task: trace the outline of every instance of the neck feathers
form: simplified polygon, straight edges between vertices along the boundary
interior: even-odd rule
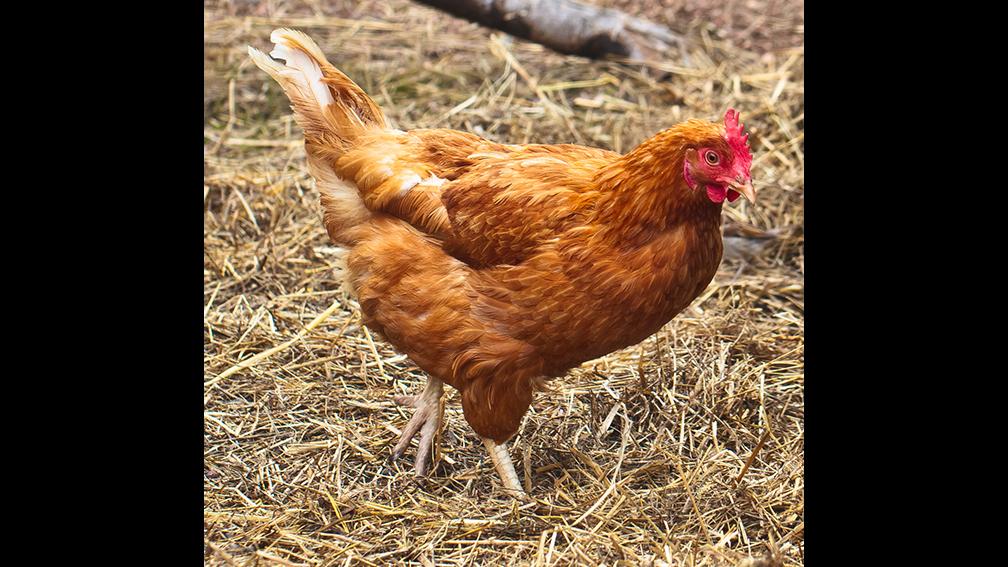
[[[664,131],[644,142],[628,153],[600,170],[594,181],[600,193],[595,210],[595,221],[605,226],[615,239],[631,245],[640,245],[671,229],[686,223],[720,224],[721,206],[710,201],[703,192],[690,189],[683,176],[685,153],[691,147],[696,147],[696,135],[691,132],[692,123],[710,124],[692,120],[675,128]]]

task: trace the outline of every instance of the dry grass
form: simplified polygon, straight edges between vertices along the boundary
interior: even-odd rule
[[[215,565],[478,564],[680,565],[803,564],[803,384],[803,49],[756,54],[713,39],[703,26],[695,25],[689,67],[670,61],[660,69],[560,56],[533,44],[515,41],[402,0],[349,3],[224,2],[205,6],[205,327],[205,562]],[[419,484],[412,478],[411,453],[393,466],[384,461],[409,415],[390,400],[392,394],[419,390],[426,377],[410,362],[359,324],[359,315],[341,291],[336,254],[320,224],[313,182],[306,173],[301,138],[280,88],[248,62],[244,46],[266,47],[269,31],[283,24],[310,32],[333,61],[369,91],[399,127],[453,127],[505,142],[575,142],[627,151],[644,138],[683,118],[719,116],[729,104],[739,109],[752,133],[759,206],[726,206],[730,220],[764,229],[786,229],[788,236],[772,241],[755,254],[728,257],[714,282],[693,306],[644,343],[592,362],[553,382],[556,393],[538,396],[510,448],[536,502],[522,505],[500,494],[499,481],[480,441],[464,421],[455,391],[449,389],[442,446],[431,478]],[[772,561],[743,563],[770,554]]]

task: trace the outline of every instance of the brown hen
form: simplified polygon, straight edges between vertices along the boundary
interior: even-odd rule
[[[379,107],[350,79],[330,64],[311,38],[295,30],[279,29],[271,34],[275,60],[250,47],[251,58],[284,88],[304,134],[308,165],[320,191],[324,225],[333,241],[348,248],[348,278],[366,322],[431,376],[420,396],[397,400],[416,409],[392,455],[400,456],[418,432],[421,436],[414,469],[421,476],[429,470],[445,382],[460,391],[465,418],[486,445],[507,490],[525,497],[504,442],[513,437],[537,390],[547,378],[559,376],[576,365],[646,339],[687,306],[711,281],[722,257],[721,210],[724,199],[756,198],[750,179],[751,156],[736,112],[728,110],[723,125],[694,119],[660,132],[625,155],[576,145],[509,145],[492,142],[468,133],[444,129],[420,129],[407,132],[390,129]]]

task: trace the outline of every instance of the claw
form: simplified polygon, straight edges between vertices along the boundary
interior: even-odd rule
[[[394,396],[394,400],[401,405],[415,408],[416,410],[404,429],[399,441],[393,449],[388,461],[393,462],[403,454],[414,437],[419,433],[419,443],[414,465],[415,474],[419,477],[426,476],[432,461],[433,448],[436,441],[436,434],[440,426],[442,417],[442,407],[440,403],[443,392],[443,382],[434,378],[430,378],[423,392],[418,396]]]

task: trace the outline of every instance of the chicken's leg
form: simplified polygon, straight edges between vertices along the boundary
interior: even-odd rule
[[[487,448],[493,461],[494,465],[502,480],[505,490],[520,500],[530,500],[522,487],[507,448],[506,443],[498,443],[488,438],[483,438],[483,441]]]
[[[412,440],[419,431],[420,436],[418,448],[414,463],[414,469],[417,476],[425,476],[429,470],[432,459],[432,452],[435,441],[435,436],[440,426],[442,415],[442,407],[440,401],[443,394],[443,382],[435,377],[430,377],[425,388],[419,396],[395,396],[394,400],[399,404],[415,408],[415,412],[403,430],[400,440],[394,448],[389,459],[393,461],[401,456]]]

